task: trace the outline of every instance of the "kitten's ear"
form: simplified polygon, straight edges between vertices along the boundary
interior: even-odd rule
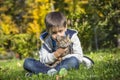
[[[70,35],[67,35],[67,38],[68,42],[71,42]]]
[[[67,35],[67,39],[70,39],[70,37],[71,36]]]

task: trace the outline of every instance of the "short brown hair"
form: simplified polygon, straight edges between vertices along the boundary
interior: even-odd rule
[[[66,27],[66,24],[67,20],[63,13],[59,12],[51,12],[47,14],[45,18],[45,21],[46,29],[49,33],[50,32],[52,28],[59,27]]]

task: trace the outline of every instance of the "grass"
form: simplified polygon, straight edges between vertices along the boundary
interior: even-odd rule
[[[58,79],[61,80],[120,80],[120,69],[119,71],[120,65],[120,49],[114,49],[110,50],[110,49],[108,50],[103,51],[105,50],[103,50],[95,52],[90,52],[89,54],[85,54],[88,56],[93,59],[95,63],[93,67],[94,68],[89,69],[85,69],[87,68],[82,64],[80,66],[79,70],[72,70],[68,71],[68,75],[65,76],[65,77]],[[0,61],[0,80],[56,80],[56,76],[51,77],[47,75],[44,74],[34,75],[31,77],[26,77],[24,76],[26,72],[23,68],[23,66],[22,68],[23,62],[25,60],[19,60],[14,59],[10,60]]]

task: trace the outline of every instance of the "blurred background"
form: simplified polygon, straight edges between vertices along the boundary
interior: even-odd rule
[[[68,27],[74,29],[78,30],[79,34],[78,35],[80,39],[83,50],[85,52],[95,51],[103,49],[108,49],[110,50],[116,48],[120,49],[120,0],[0,0],[0,60],[7,59],[15,58],[22,59],[28,57],[33,57],[37,56],[41,45],[41,43],[39,39],[41,32],[45,30],[44,18],[47,13],[53,11],[59,11],[63,12],[66,16],[68,20]]]

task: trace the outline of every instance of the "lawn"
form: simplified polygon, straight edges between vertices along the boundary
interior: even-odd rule
[[[86,55],[93,59],[95,63],[93,67],[91,69],[87,69],[83,64],[81,64],[79,70],[72,70],[68,71],[68,74],[64,77],[58,79],[61,80],[120,80],[120,49],[109,49],[105,50],[102,50],[94,52],[85,53],[85,55]],[[43,74],[34,75],[31,77],[25,77],[26,70],[25,72],[22,66],[24,60],[19,60],[13,59],[11,60],[3,60],[5,61],[1,60],[0,63],[0,80],[56,80],[56,76],[51,76],[53,77]]]

